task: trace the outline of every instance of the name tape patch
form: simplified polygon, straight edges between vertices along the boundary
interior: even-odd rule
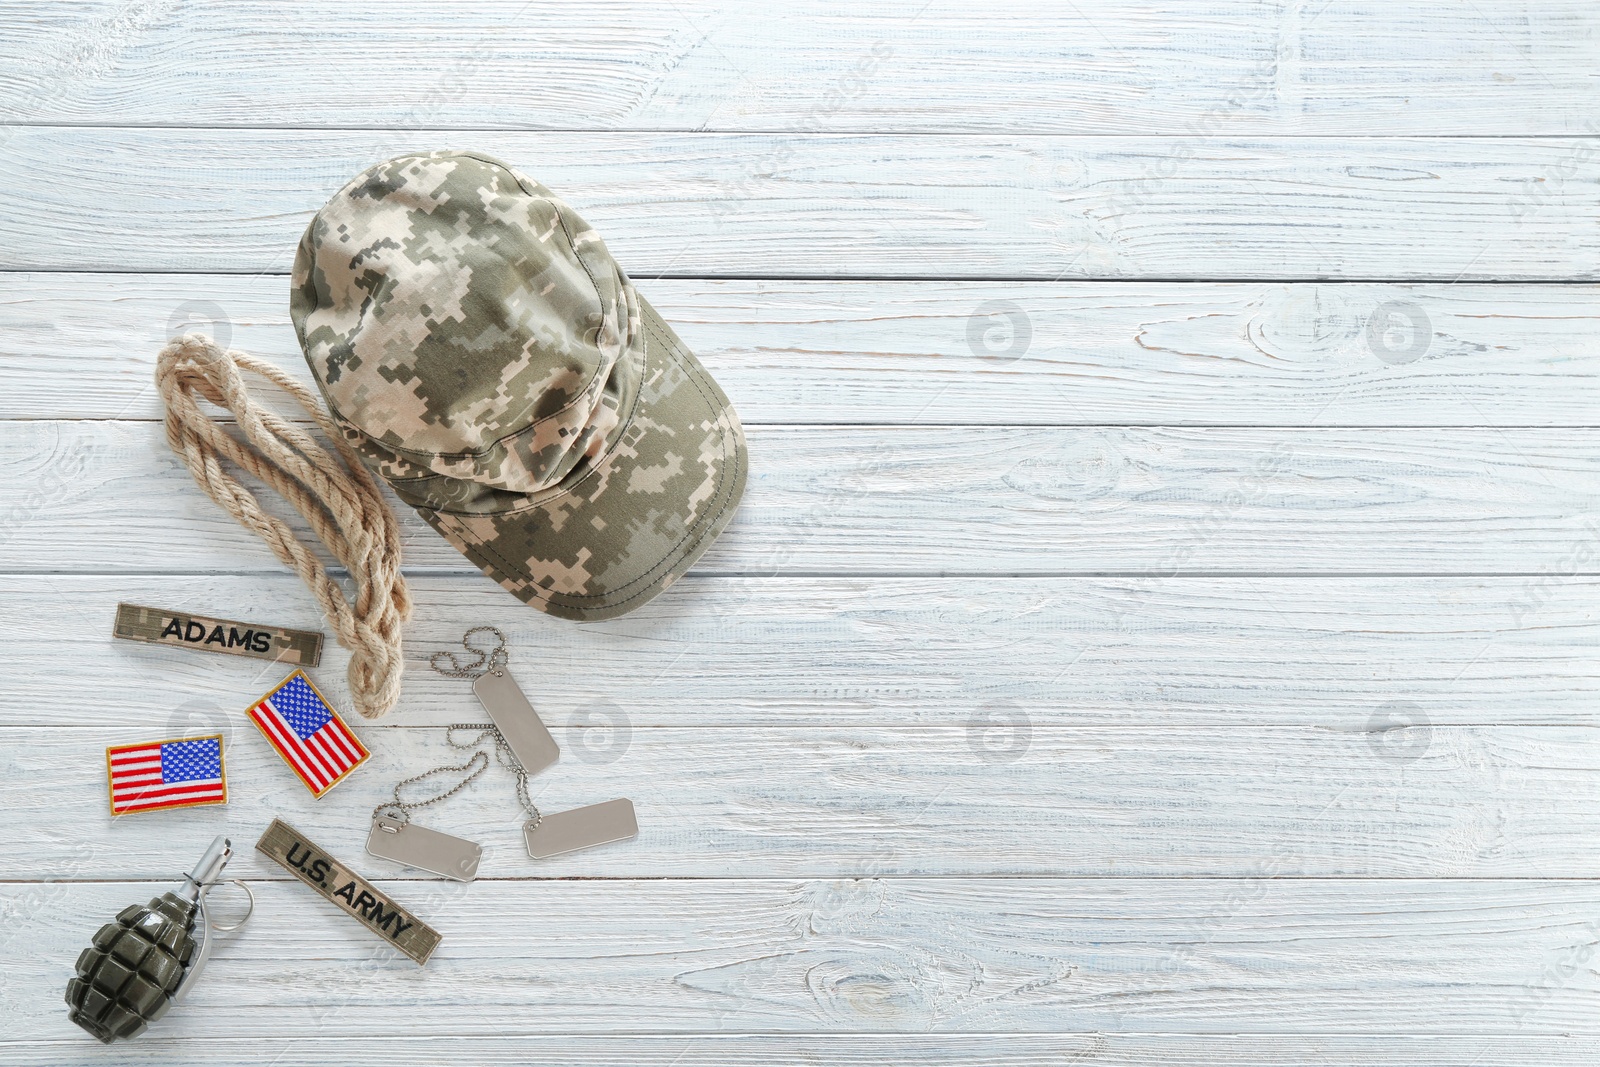
[[[200,616],[120,602],[117,609],[114,637],[147,643],[170,645],[272,661],[281,661],[303,667],[314,667],[319,664],[323,641],[322,633]]]
[[[441,940],[440,934],[397,904],[369,882],[354,873],[280,819],[274,819],[255,846],[326,899],[382,937],[420,965],[425,964]]]

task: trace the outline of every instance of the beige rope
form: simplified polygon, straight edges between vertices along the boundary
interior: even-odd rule
[[[276,556],[298,574],[318,598],[340,644],[352,652],[348,675],[353,701],[361,715],[376,719],[398,701],[403,667],[400,626],[410,615],[411,603],[400,569],[401,549],[397,522],[373,478],[309,389],[275,366],[235,350],[224,351],[202,334],[189,334],[172,341],[160,354],[155,377],[165,405],[167,438],[201,487],[222,507],[265,540]],[[223,457],[260,480],[289,500],[354,581],[356,596],[353,606],[311,551],[283,521],[265,512],[254,494],[223,470]],[[304,430],[256,404],[246,390],[242,372],[253,373],[291,394],[337,448],[342,464]],[[228,434],[199,407],[196,395],[233,413],[244,441]]]

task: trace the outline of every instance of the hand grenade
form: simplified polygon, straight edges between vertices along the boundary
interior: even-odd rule
[[[76,962],[76,975],[67,983],[66,996],[71,1020],[104,1043],[138,1035],[186,993],[208,959],[214,938],[213,930],[235,929],[244,922],[227,927],[213,927],[207,908],[207,895],[232,854],[230,842],[220,834],[182,885],[151,900],[147,905],[133,905],[120,912],[114,921],[101,927]]]

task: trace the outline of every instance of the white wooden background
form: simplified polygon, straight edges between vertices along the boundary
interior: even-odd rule
[[[0,811],[0,1061],[22,1064],[773,1064],[1594,1065],[1600,1039],[1600,393],[1600,14],[1591,0],[1030,0],[557,2],[10,0],[0,9]],[[240,714],[280,670],[109,640],[119,599],[319,627],[309,594],[197,489],[163,444],[150,372],[165,337],[193,326],[304,373],[285,307],[293,245],[312,211],[362,166],[408,149],[479,147],[511,159],[570,199],[724,385],[750,428],[751,484],[735,522],[688,579],[633,616],[578,626],[523,608],[405,513],[416,612],[404,702],[365,734],[373,765],[313,805]],[[464,685],[426,672],[426,653],[487,622],[512,634],[513,667],[566,749],[534,792],[551,809],[627,794],[640,809],[638,840],[534,866],[521,851],[509,779],[497,771],[426,822],[487,843],[482,877],[469,887],[428,879],[363,854],[368,812],[397,778],[444,761],[443,724],[482,717]],[[135,1043],[104,1049],[69,1025],[60,996],[76,953],[99,922],[171,881],[225,830],[260,905],[188,1003]],[[425,970],[396,957],[251,850],[273,814],[350,860],[445,933]],[[224,730],[232,798],[227,807],[109,819],[101,755],[107,743]],[[335,648],[314,677],[343,700],[345,653]]]

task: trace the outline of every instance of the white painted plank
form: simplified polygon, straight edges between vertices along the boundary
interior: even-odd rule
[[[650,300],[676,328],[734,400],[745,424],[788,423],[1347,425],[1600,425],[1600,286],[1570,285],[857,282],[659,280],[643,283]],[[156,353],[173,333],[202,328],[222,342],[274,361],[310,382],[287,312],[287,279],[277,276],[0,273],[0,418],[160,418],[162,408],[150,384]]]
[[[548,814],[621,796],[633,799],[641,832],[633,841],[535,863],[526,856],[511,773],[497,767],[464,792],[414,815],[419,824],[478,841],[485,850],[479,878],[664,877],[856,877],[905,875],[1223,877],[1600,877],[1600,728],[1411,726],[1384,734],[1301,728],[1035,727],[1003,710],[963,728],[699,728],[557,731],[566,748],[559,763],[530,781],[532,801]],[[365,728],[360,734],[375,756],[328,797],[314,801],[235,705],[224,714],[173,712],[127,730],[21,727],[0,731],[0,803],[10,819],[0,881],[165,878],[174,866],[174,840],[208,841],[218,832],[251,842],[276,815],[376,876],[416,879],[432,875],[362,854],[374,808],[391,800],[394,784],[431,768],[465,761],[439,730]],[[230,797],[226,806],[112,818],[107,809],[105,747],[212,732],[225,733]],[[254,853],[234,863],[239,877],[288,877]],[[408,802],[436,796],[463,777],[455,772],[404,791]],[[466,721],[486,721],[463,687],[455,706]]]
[[[697,565],[702,574],[1052,574],[1126,572],[1154,575],[1249,572],[1594,574],[1595,511],[1600,508],[1600,433],[1591,430],[1483,429],[983,428],[751,427],[749,486],[731,525]],[[206,497],[168,446],[158,422],[0,422],[0,571],[273,572],[281,567],[264,545]],[[475,588],[492,588],[458,553],[399,504],[408,566],[471,573]]]
[[[583,624],[551,619],[492,587],[451,577],[414,577],[415,617],[405,630],[408,665],[401,702],[384,724],[440,726],[481,714],[462,684],[427,669],[430,653],[450,647],[473,625],[494,625],[508,633],[514,670],[559,738],[571,751],[612,743],[602,728],[703,727],[958,727],[1008,715],[1029,726],[1227,727],[1238,744],[1273,725],[1355,734],[1407,714],[1419,725],[1599,725],[1600,580],[1553,575],[1544,579],[1484,578],[687,579],[623,619]],[[252,576],[0,576],[0,643],[7,657],[0,725],[60,724],[126,733],[215,729],[287,671],[248,660],[133,644],[110,637],[116,602],[124,601],[326,631],[315,602],[291,574]],[[347,653],[329,639],[322,666],[311,672],[328,697],[348,709]]]
[[[10,208],[0,219],[0,266],[7,269],[287,271],[307,219],[331,194],[369,164],[404,151],[468,146],[504,157],[557,190],[595,226],[631,275],[828,277],[1518,280],[1600,279],[1600,204],[1593,195],[1596,138],[1184,139],[1147,137],[593,133],[19,128],[10,131],[0,169]]]
[[[1593,1067],[1593,1039],[1586,1035],[1456,1035],[1130,1034],[1110,1032],[1075,1034],[741,1034],[611,1035],[522,1033],[520,1027],[505,1026],[497,1036],[399,1037],[390,1034],[343,1038],[318,1030],[314,1045],[332,1063],[372,1062],[399,1067],[436,1067],[443,1059],[491,1067],[522,1067],[529,1063],[594,1067],[638,1067],[642,1064],[670,1064],[674,1067],[815,1067],[819,1064],[874,1067],[887,1063],[914,1063],[937,1067],[1055,1067],[1084,1062],[1111,1067],[1463,1067],[1529,1067]],[[171,1067],[190,1064],[278,1067],[284,1062],[284,1042],[210,1034],[177,1038],[163,1036],[165,1023],[132,1042],[93,1051],[95,1063]],[[81,1067],[88,1039],[64,1034],[55,1040],[0,1042],[0,1053],[35,1067]]]
[[[318,1033],[450,1038],[519,1033],[696,1031],[857,1033],[861,1031],[1250,1033],[1584,1035],[1591,1043],[1600,1028],[1600,977],[1590,963],[1600,925],[1600,885],[1592,881],[1064,880],[940,878],[825,881],[674,880],[448,884],[379,882],[403,904],[440,929],[445,938],[427,968],[417,968],[297,883],[260,883],[256,916],[235,941],[219,949],[192,998],[161,1022],[167,1039],[256,1037],[290,1054]],[[66,1040],[71,1034],[60,997],[68,965],[99,922],[158,888],[157,883],[0,884],[11,916],[3,934],[9,966],[0,975],[0,1029],[13,1041]]]
[[[950,0],[877,8],[831,0],[809,0],[776,8],[714,0],[587,4],[490,0],[463,7],[410,0],[366,0],[315,6],[248,0],[205,11],[163,0],[117,5],[79,0],[11,0],[0,19],[0,119],[7,121],[146,125],[459,126],[694,129],[953,130],[1108,133],[1483,134],[1570,133],[1593,130],[1596,24],[1584,0],[1486,0],[1443,6],[1418,0],[1269,4],[1248,0],[1171,3],[1119,0],[1060,6],[1001,0],[975,7]]]

